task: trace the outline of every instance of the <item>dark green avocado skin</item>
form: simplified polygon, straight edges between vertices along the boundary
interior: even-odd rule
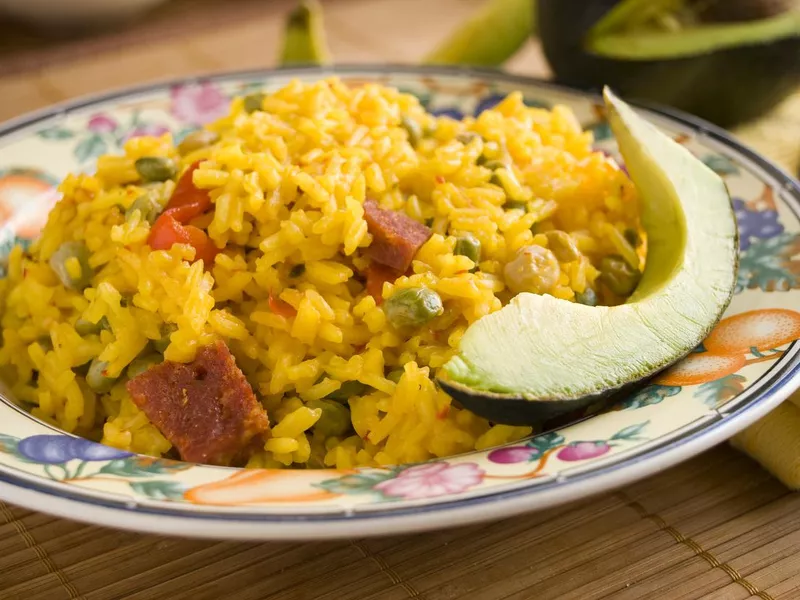
[[[509,425],[542,425],[547,426],[574,422],[610,406],[627,393],[644,386],[647,382],[634,382],[612,390],[572,400],[548,400],[527,401],[519,398],[498,396],[493,397],[451,385],[445,380],[438,379],[438,383],[446,393],[459,402],[463,407],[493,423],[501,423]]]
[[[765,43],[761,45],[729,49],[702,55],[671,60],[633,61],[608,59],[587,53],[582,42],[590,28],[620,0],[538,0],[538,28],[544,52],[558,82],[585,88],[599,88],[607,84],[623,96],[667,105],[695,115],[724,127],[728,127],[756,118],[772,108],[800,85],[800,37]]]

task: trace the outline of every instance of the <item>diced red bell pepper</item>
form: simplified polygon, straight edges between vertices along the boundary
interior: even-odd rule
[[[268,302],[270,309],[273,313],[277,314],[286,318],[293,318],[296,316],[297,312],[294,307],[270,293]]]
[[[203,260],[205,268],[210,268],[213,264],[215,256],[219,252],[205,232],[198,228],[190,225],[185,226],[178,222],[171,213],[162,213],[152,226],[148,238],[148,245],[154,250],[168,250],[175,244],[188,244],[195,248],[195,260]]]
[[[158,217],[151,227],[147,242],[150,247],[154,250],[169,250],[173,244],[180,243],[186,244],[191,242],[186,230],[171,214],[165,213]]]
[[[208,191],[197,188],[193,182],[193,174],[199,166],[201,161],[196,161],[189,166],[177,183],[176,187],[165,208],[164,214],[170,214],[179,222],[185,224],[195,217],[209,209],[212,203]]]
[[[375,299],[376,304],[380,305],[383,301],[382,292],[383,286],[385,282],[393,282],[402,274],[391,268],[381,264],[372,262],[366,269],[366,287],[367,293]]]
[[[189,240],[189,244],[196,249],[195,260],[203,260],[205,268],[210,268],[214,264],[214,260],[219,251],[209,237],[203,230],[191,225],[186,225],[184,228],[188,234]]]

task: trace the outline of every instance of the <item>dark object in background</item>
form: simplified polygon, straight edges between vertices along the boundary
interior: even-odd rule
[[[587,39],[592,29],[621,0],[538,0],[538,31],[546,57],[559,82],[584,87],[601,87],[607,84],[626,97],[652,101],[675,107],[726,127],[752,119],[769,110],[800,85],[800,30],[792,37],[729,48],[684,57],[637,60],[604,57],[587,50]],[[748,21],[770,17],[788,11],[790,3],[784,0],[720,0],[712,2],[697,0],[683,3],[697,21],[695,26]],[[640,3],[644,7],[651,8],[655,3]]]

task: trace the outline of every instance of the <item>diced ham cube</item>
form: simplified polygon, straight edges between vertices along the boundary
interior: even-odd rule
[[[402,213],[380,209],[375,201],[369,199],[364,203],[365,217],[369,232],[373,235],[373,240],[365,253],[375,261],[404,273],[409,267],[415,255],[419,249],[432,235],[432,231],[427,227]]]
[[[226,466],[241,455],[255,440],[269,429],[269,418],[224,342],[219,341],[199,350],[194,361],[187,364],[166,361],[147,370],[128,382],[127,389],[133,401],[179,452],[182,459],[186,461]]]

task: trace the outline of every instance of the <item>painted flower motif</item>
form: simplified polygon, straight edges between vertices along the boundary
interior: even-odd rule
[[[464,113],[457,108],[453,107],[444,107],[440,108],[431,109],[430,113],[437,117],[441,117],[446,116],[456,120],[460,120],[464,118]]]
[[[91,131],[97,133],[113,133],[118,127],[118,122],[108,115],[101,113],[91,116],[86,127]]]
[[[399,473],[395,478],[378,483],[373,489],[382,493],[387,496],[408,499],[419,499],[430,498],[462,492],[482,482],[484,474],[483,470],[473,463],[450,464],[445,462],[435,462],[408,468]]]
[[[615,410],[624,410],[637,409],[661,403],[665,398],[677,395],[681,390],[681,386],[672,386],[655,384],[651,384],[635,393],[635,394],[625,399],[614,407]]]
[[[742,198],[734,198],[733,203],[740,236],[739,243],[741,252],[747,250],[750,246],[752,238],[766,239],[774,237],[782,233],[785,227],[778,222],[778,214],[776,210],[753,210]]]
[[[740,293],[744,289],[760,289],[766,291],[784,291],[800,288],[800,261],[797,257],[800,253],[800,235],[792,233],[781,233],[773,237],[754,240],[746,252],[742,253],[739,266],[736,292]]]
[[[474,112],[475,116],[480,115],[483,111],[488,110],[494,107],[505,99],[506,95],[494,93],[481,98],[476,107]]]
[[[734,175],[739,173],[739,170],[736,164],[726,156],[717,154],[707,154],[700,160],[720,176]]]
[[[493,108],[503,101],[508,95],[500,93],[491,93],[481,98],[477,103],[472,114],[476,117],[485,111]],[[465,114],[458,106],[444,106],[437,108],[429,109],[431,113],[436,116],[446,116],[458,120],[464,119]],[[527,107],[542,108],[549,108],[550,104],[537,100],[524,98],[523,102]],[[422,105],[428,107],[427,102]]]
[[[539,456],[540,452],[538,448],[526,446],[511,446],[509,447],[497,449],[490,452],[487,457],[489,461],[499,464],[512,464],[530,461]]]
[[[556,456],[560,460],[568,462],[579,461],[597,457],[607,453],[612,447],[605,441],[582,441],[571,443],[559,451]]]
[[[171,106],[170,111],[174,117],[184,123],[199,125],[207,123],[226,115],[228,111],[229,100],[214,83],[206,82],[173,86],[171,90]]]
[[[17,454],[31,461],[43,464],[62,464],[74,459],[80,459],[86,461],[102,461],[127,458],[133,454],[107,446],[101,445],[82,438],[74,438],[69,436],[51,434],[53,435],[35,435],[20,440],[16,447]]]
[[[170,131],[167,127],[156,124],[143,124],[136,127],[124,136],[122,142],[123,144],[133,138],[148,136],[158,137]]]

